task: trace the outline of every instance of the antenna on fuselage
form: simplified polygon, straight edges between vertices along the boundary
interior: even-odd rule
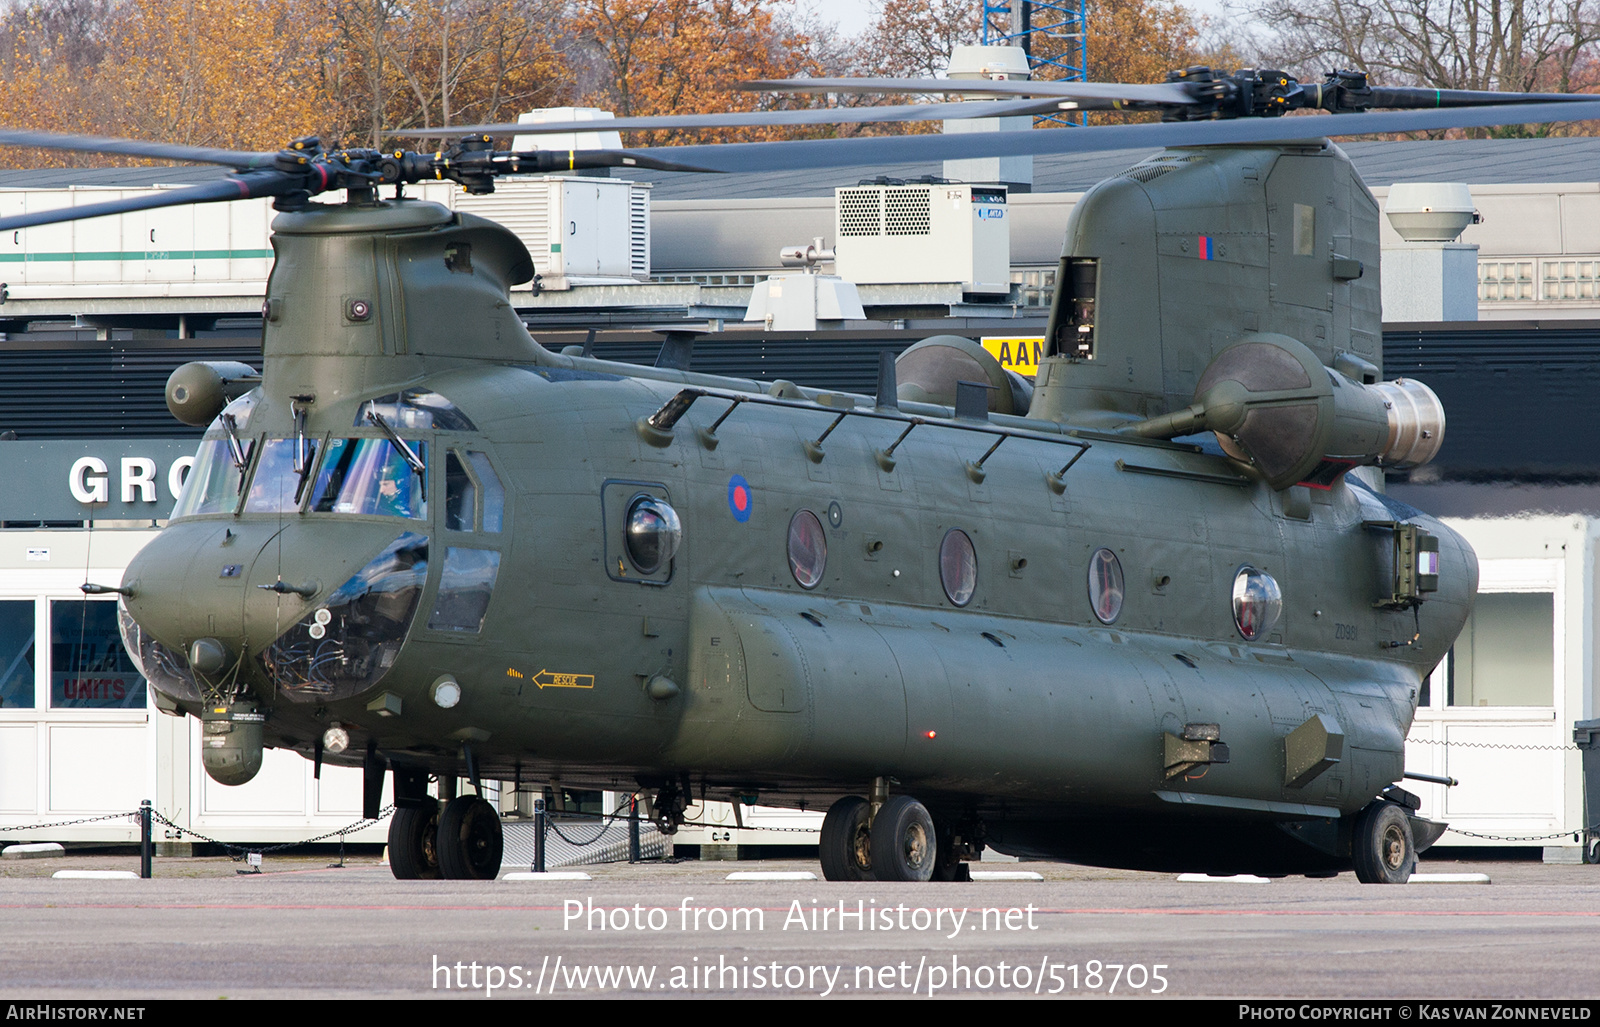
[[[898,409],[896,357],[890,350],[880,350],[876,402],[878,409]]]

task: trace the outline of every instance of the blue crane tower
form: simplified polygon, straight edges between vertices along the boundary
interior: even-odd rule
[[[1086,0],[983,0],[982,45],[1019,45],[1028,56],[1029,66],[1034,78],[1068,81],[1088,81],[1086,21]],[[1086,123],[1086,113],[1077,116],[1078,124]],[[1051,120],[1066,120],[1064,115]]]

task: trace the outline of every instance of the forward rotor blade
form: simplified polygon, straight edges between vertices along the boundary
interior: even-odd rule
[[[1490,91],[1434,89],[1415,87],[1372,87],[1371,92],[1371,105],[1377,107],[1411,109],[1454,108],[1481,106],[1501,106],[1526,103],[1564,103],[1593,102],[1600,99],[1594,94],[1552,93],[1506,93]]]
[[[1015,116],[1038,113],[1052,113],[1059,109],[1058,100],[1051,99],[978,101],[779,111],[720,113],[634,117],[577,122],[532,124],[508,123],[387,131],[389,135],[401,137],[446,137],[459,134],[540,135],[586,132],[667,130],[871,123]]]
[[[1238,144],[1275,144],[1345,136],[1501,125],[1600,120],[1600,99],[1583,102],[1529,104],[1471,109],[1407,111],[1102,126],[1062,129],[662,147],[639,151],[727,172],[751,172],[930,161],[970,157],[1057,154],[1123,149]]]
[[[25,147],[97,154],[114,154],[155,159],[215,164],[242,169],[271,166],[276,154],[268,152],[249,152],[105,137],[83,136],[13,130],[0,130],[0,146]]]
[[[642,150],[542,150],[542,151],[508,152],[497,154],[497,159],[502,159],[512,173],[542,173],[606,167],[640,168],[651,170],[691,173],[721,173],[715,169],[669,161],[655,157]]]
[[[156,208],[280,195],[304,187],[304,179],[299,176],[273,171],[263,171],[228,177],[216,182],[170,190],[160,190],[144,195],[100,203],[66,207],[14,216],[0,219],[0,231],[5,231]]]
[[[1039,80],[981,80],[860,78],[807,78],[803,79],[763,80],[740,83],[736,88],[743,90],[786,93],[891,94],[978,94],[1045,97],[1105,102],[1109,105],[1117,102],[1166,106],[1194,104],[1195,100],[1185,86],[1177,83],[1133,84]]]

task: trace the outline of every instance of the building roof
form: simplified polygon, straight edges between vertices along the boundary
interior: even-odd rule
[[[1358,141],[1341,143],[1369,186],[1380,187],[1399,182],[1434,181],[1464,182],[1470,185],[1591,182],[1600,177],[1600,136],[1533,139],[1391,141]],[[655,183],[654,200],[743,199],[774,197],[832,196],[833,188],[880,176],[908,179],[943,173],[939,161],[772,173],[690,175],[629,169],[625,177]],[[0,170],[0,188],[58,188],[73,185],[126,187],[211,181],[227,172],[215,167],[177,166],[131,168]],[[1076,155],[1035,157],[1034,192],[1080,192],[1145,158],[1155,150],[1135,149]]]
[[[1591,182],[1600,177],[1600,137],[1418,141],[1358,141],[1341,143],[1369,187],[1383,187],[1399,182],[1446,181],[1472,185]],[[791,172],[702,176],[630,171],[629,176],[654,182],[653,200],[823,196],[831,196],[833,188],[880,175],[905,179],[941,174],[942,164],[931,162]],[[1035,157],[1033,192],[1080,192],[1157,152],[1154,148]]]

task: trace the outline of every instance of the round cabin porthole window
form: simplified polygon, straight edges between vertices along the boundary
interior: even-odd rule
[[[956,606],[963,607],[970,602],[975,592],[977,569],[975,550],[970,537],[961,529],[952,529],[945,534],[940,549],[940,573],[942,585],[949,601]]]
[[[1112,624],[1120,614],[1125,596],[1124,578],[1119,559],[1110,549],[1100,548],[1091,557],[1088,574],[1088,587],[1091,606],[1096,617],[1101,623]]]
[[[649,575],[658,573],[669,565],[682,539],[681,523],[674,509],[666,501],[641,493],[630,502],[625,524],[625,545],[629,559],[640,573]]]
[[[792,517],[789,525],[787,547],[789,563],[793,576],[802,587],[809,589],[815,587],[823,577],[827,556],[826,538],[820,520],[810,510],[801,510]]]
[[[1232,607],[1237,630],[1244,639],[1253,641],[1268,634],[1277,621],[1282,611],[1282,594],[1279,585],[1271,575],[1245,564],[1236,571],[1232,591]]]

